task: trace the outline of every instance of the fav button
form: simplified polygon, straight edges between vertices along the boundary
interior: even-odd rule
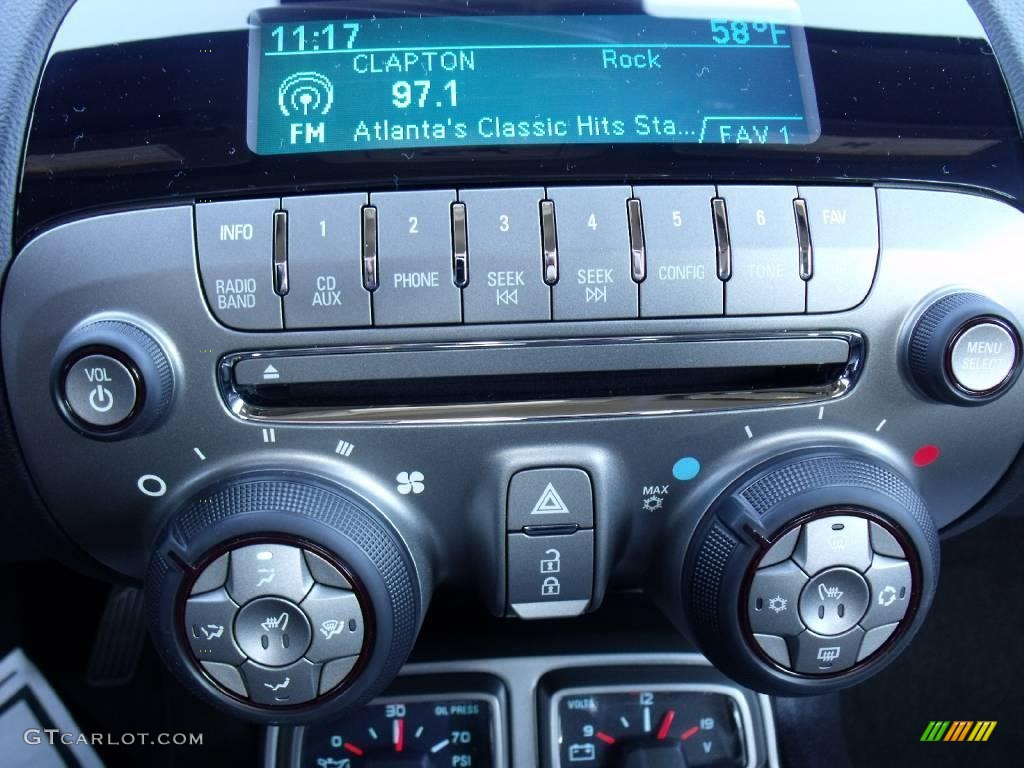
[[[247,330],[269,330],[282,328],[281,301],[274,288],[273,251],[273,218],[279,204],[276,199],[210,203],[197,205],[195,214],[199,262],[202,281],[209,306],[218,320],[229,327]]]
[[[65,372],[63,384],[64,401],[71,414],[88,427],[96,429],[107,429],[120,426],[133,416],[138,407],[138,390],[135,377],[125,364],[108,354],[90,354],[74,362]]]
[[[815,187],[800,187],[799,194],[806,201],[810,234],[813,251],[813,274],[807,285],[807,312],[835,312],[849,309],[861,303],[866,297],[872,285],[878,262],[878,222],[875,192],[870,188]]]

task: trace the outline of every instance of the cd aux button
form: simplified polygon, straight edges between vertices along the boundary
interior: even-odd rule
[[[716,246],[712,223],[711,200],[715,195],[715,187],[694,187],[662,186],[635,188],[635,193],[642,203],[647,262],[646,277],[640,288],[640,307],[642,317],[677,317],[723,315],[723,284],[717,277]]]
[[[379,288],[373,293],[374,324],[386,326],[458,323],[462,321],[462,298],[453,276],[451,206],[455,199],[455,192],[449,191],[392,192],[372,194],[370,203],[377,211]]]
[[[720,196],[725,199],[731,245],[732,265],[731,276],[725,287],[725,306],[727,315],[790,314],[804,313],[806,303],[806,283],[800,277],[798,244],[793,202],[797,195],[796,188],[787,186],[726,186],[719,189]]]
[[[632,278],[631,247],[627,217],[627,201],[632,195],[629,187],[575,187],[548,189],[549,197],[554,201],[559,265],[559,279],[553,290],[553,316],[555,320],[572,320],[636,318],[638,314],[638,287]]]
[[[320,196],[284,198],[281,206],[288,214],[288,256],[289,291],[284,300],[284,323],[286,328],[333,328],[367,326],[371,322],[370,295],[363,287],[361,256],[361,211],[367,200],[366,194],[341,194]]]
[[[540,225],[540,203],[544,196],[543,188],[523,189],[468,190],[460,192],[460,198],[466,205],[468,226],[469,282],[463,292],[465,319],[467,323],[489,323],[541,321],[550,320],[550,288],[544,283]]]
[[[229,327],[246,330],[273,330],[282,328],[281,298],[275,293],[273,263],[273,217],[278,208],[278,199],[265,199],[197,204],[195,210],[199,263],[203,286],[211,310],[218,320]]]

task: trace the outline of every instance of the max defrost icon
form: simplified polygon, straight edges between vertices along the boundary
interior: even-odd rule
[[[285,78],[278,90],[278,106],[285,117],[300,116],[327,115],[333,104],[334,96],[332,83],[325,75],[314,71],[294,73]]]

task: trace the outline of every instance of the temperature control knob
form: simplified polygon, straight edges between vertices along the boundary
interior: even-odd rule
[[[736,680],[757,690],[782,695],[822,693],[857,683],[891,661],[905,647],[919,627],[935,592],[939,561],[938,537],[923,501],[905,478],[875,459],[846,452],[818,451],[775,460],[747,475],[717,501],[701,523],[684,565],[683,586],[688,616],[702,650],[718,666]]]
[[[953,293],[937,300],[923,312],[913,328],[908,345],[908,365],[914,382],[922,392],[939,401],[957,405],[980,405],[998,398],[1014,383],[1020,371],[1022,349],[1020,332],[1007,309],[980,295],[972,293]]]
[[[146,580],[152,634],[165,661],[199,695],[232,712],[260,722],[296,723],[343,713],[373,697],[394,678],[411,650],[423,609],[414,562],[398,534],[380,514],[351,493],[319,479],[288,473],[258,473],[209,490],[179,512],[162,534]]]

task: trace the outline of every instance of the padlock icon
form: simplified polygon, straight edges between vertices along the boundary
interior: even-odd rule
[[[545,578],[541,587],[541,595],[547,597],[560,595],[560,583],[557,578],[548,576],[550,577]]]
[[[548,559],[540,559],[540,573],[545,574],[556,573],[560,572],[560,552],[556,549],[549,549],[544,552]]]

